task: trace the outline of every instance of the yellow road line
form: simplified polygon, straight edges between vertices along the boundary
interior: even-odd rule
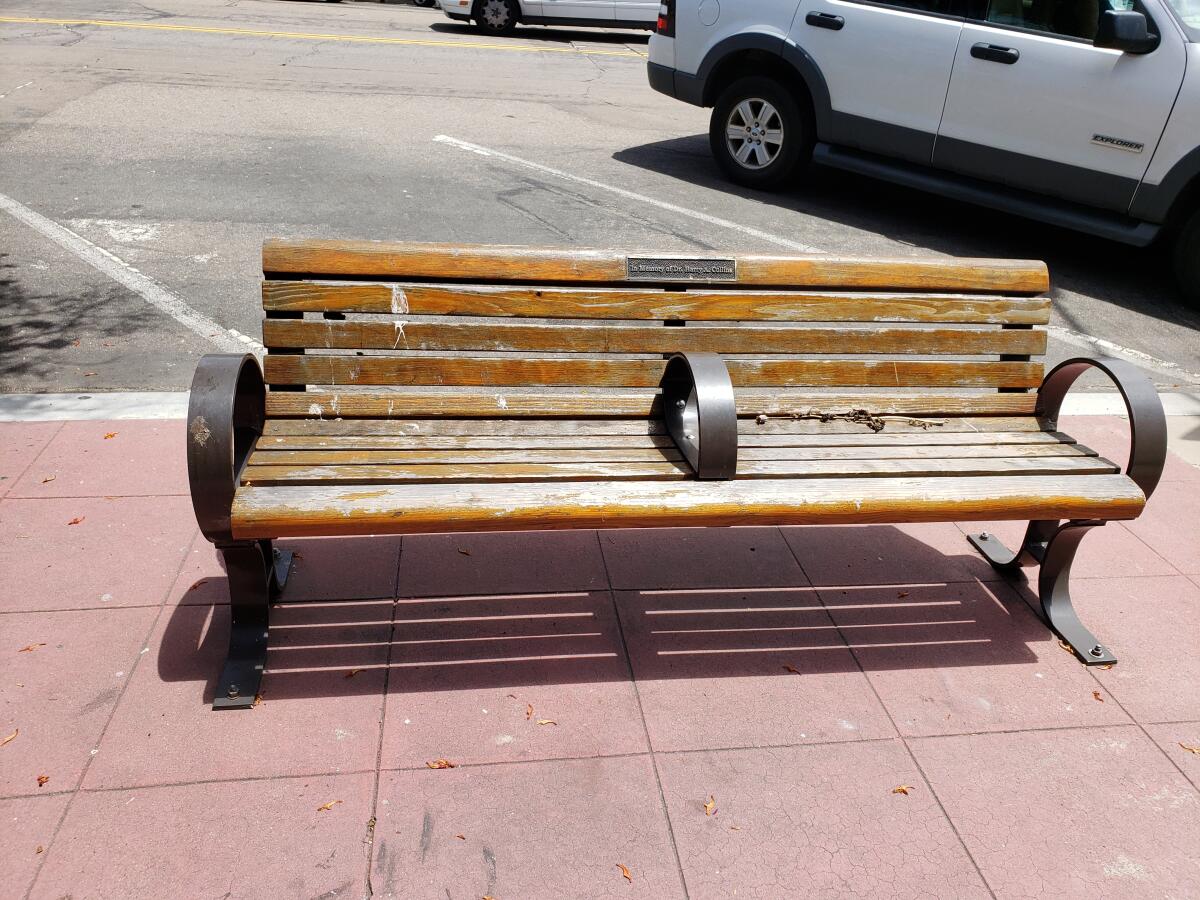
[[[446,41],[333,34],[282,32],[259,30],[101,20],[36,18],[30,17],[0,17],[0,23],[13,24],[42,24],[70,26],[82,25],[100,27],[189,32],[306,40],[335,41],[357,43],[474,49],[542,53],[556,53],[582,55],[644,58],[643,54],[630,50],[579,49],[572,47],[552,47],[460,41]]]

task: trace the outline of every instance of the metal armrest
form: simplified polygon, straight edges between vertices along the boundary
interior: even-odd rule
[[[233,542],[230,519],[233,499],[243,469],[263,428],[265,416],[265,389],[262,371],[256,358],[250,354],[209,354],[200,359],[192,382],[188,412],[187,457],[190,491],[197,521],[204,536],[214,544]]]
[[[1038,393],[1037,414],[1048,421],[1051,427],[1057,429],[1060,410],[1065,396],[1078,377],[1089,368],[1099,369],[1113,381],[1123,397],[1130,421],[1130,452],[1125,472],[1141,489],[1148,499],[1155,489],[1161,477],[1166,459],[1167,436],[1164,410],[1153,383],[1131,363],[1113,358],[1074,358],[1061,363],[1046,375]]]
[[[676,353],[668,361],[661,384],[664,416],[669,434],[700,479],[732,479],[736,472],[738,438],[735,400],[731,380],[724,360],[717,353],[702,352],[698,353]]]

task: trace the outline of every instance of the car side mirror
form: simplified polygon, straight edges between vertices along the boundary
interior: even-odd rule
[[[1132,54],[1143,54],[1151,52],[1158,46],[1160,36],[1149,32],[1146,16],[1140,12],[1129,10],[1105,10],[1101,15],[1094,41],[1095,47],[1115,49]]]

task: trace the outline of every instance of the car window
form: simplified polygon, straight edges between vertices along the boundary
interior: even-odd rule
[[[986,21],[994,24],[1015,26],[1062,36],[1090,41],[1094,39],[1101,13],[1106,10],[1129,10],[1135,8],[1134,0],[989,0]]]
[[[1166,0],[1189,29],[1200,29],[1200,0]]]
[[[925,12],[946,15],[952,14],[952,0],[885,0],[887,5],[920,12]]]

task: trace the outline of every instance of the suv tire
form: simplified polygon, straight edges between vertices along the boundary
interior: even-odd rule
[[[520,12],[515,0],[476,0],[472,14],[478,31],[491,35],[507,35],[512,33],[519,20]]]
[[[810,119],[785,85],[769,77],[747,76],[734,81],[719,95],[710,120],[710,148],[718,164],[727,177],[740,185],[761,189],[777,188],[792,178],[800,164],[811,156],[813,137]]]
[[[1173,250],[1173,263],[1176,280],[1186,302],[1195,308],[1200,309],[1200,208],[1196,208],[1184,221],[1182,226],[1175,236]]]

